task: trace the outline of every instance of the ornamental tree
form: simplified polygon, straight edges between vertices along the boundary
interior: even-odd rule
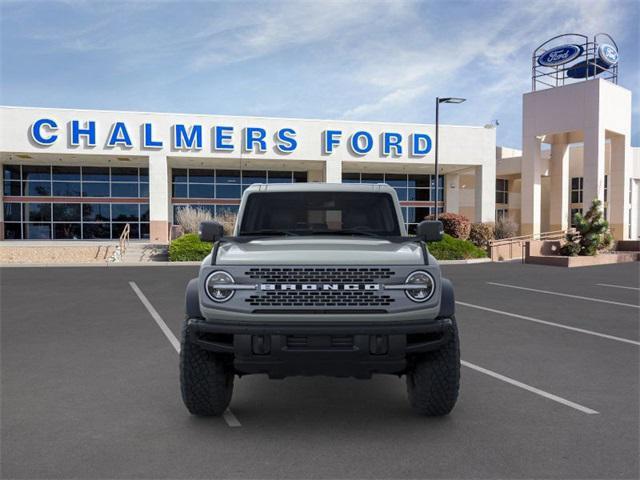
[[[598,254],[598,252],[607,248],[612,244],[613,238],[609,231],[609,224],[605,219],[603,214],[601,201],[595,198],[586,214],[576,213],[574,216],[575,232],[571,232],[566,235],[566,242],[561,249],[561,254],[571,256],[579,255],[584,256],[593,256]]]

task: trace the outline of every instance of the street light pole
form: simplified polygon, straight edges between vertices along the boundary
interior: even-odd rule
[[[439,107],[440,103],[452,103],[456,104],[463,103],[467,99],[456,97],[446,97],[444,98],[436,97],[435,127],[435,146],[434,150],[435,158],[435,214],[433,218],[438,219],[439,189],[439,160],[438,156],[439,140]]]
[[[435,130],[435,194],[435,199],[434,220],[438,219],[439,190],[438,186],[438,173],[439,169],[438,158],[439,136],[439,112],[440,98],[436,96]]]

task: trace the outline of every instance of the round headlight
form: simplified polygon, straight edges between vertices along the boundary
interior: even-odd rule
[[[234,295],[234,290],[221,288],[216,286],[217,285],[231,284],[235,283],[233,277],[225,271],[215,271],[208,276],[205,285],[205,289],[208,296],[215,302],[224,302],[229,300]]]
[[[424,271],[417,271],[410,274],[404,282],[409,286],[415,285],[415,288],[411,287],[406,289],[405,292],[408,298],[415,302],[424,302],[431,298],[435,290],[435,283],[433,277],[428,273]]]

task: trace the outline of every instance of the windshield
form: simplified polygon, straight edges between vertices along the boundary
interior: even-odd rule
[[[391,195],[384,193],[354,192],[267,192],[263,193],[253,193],[248,196],[239,232],[239,236],[262,235],[314,235],[319,234],[336,235],[389,236],[400,236],[400,231],[395,206]]]

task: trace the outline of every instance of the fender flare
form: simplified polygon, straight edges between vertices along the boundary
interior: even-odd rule
[[[190,280],[188,284],[186,289],[185,300],[185,309],[187,318],[203,318],[200,309],[199,299],[198,284],[198,277]]]
[[[441,293],[440,310],[438,316],[440,318],[449,318],[454,316],[455,312],[455,298],[453,285],[451,281],[446,278],[442,278]]]

